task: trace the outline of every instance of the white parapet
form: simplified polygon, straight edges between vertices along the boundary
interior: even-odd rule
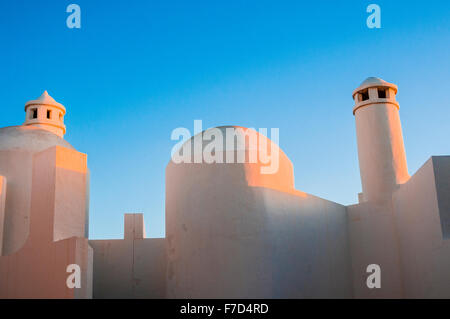
[[[125,240],[130,239],[141,239],[145,238],[145,231],[144,218],[142,213],[128,213],[124,215],[124,238]]]

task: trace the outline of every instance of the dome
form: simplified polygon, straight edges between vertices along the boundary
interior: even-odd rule
[[[70,144],[62,138],[46,130],[33,126],[12,126],[10,127],[0,128],[0,151],[11,150],[21,150],[35,152],[39,152],[54,146],[62,146],[70,149],[74,149]]]
[[[369,77],[364,81],[362,82],[360,86],[373,85],[384,85],[389,83],[377,77]]]
[[[278,150],[285,156],[283,152],[276,143],[274,143],[268,138],[264,135],[253,129],[239,126],[217,126],[219,127],[210,128],[203,131],[192,137],[183,144],[183,148],[188,144],[192,144],[192,150],[194,150],[194,144],[191,142],[195,142],[197,138],[203,136],[202,143],[203,148],[212,142],[212,141],[208,138],[217,134],[221,134],[223,138],[223,142],[219,145],[223,147],[220,149],[215,149],[215,151],[240,151],[257,150],[258,146],[257,141],[263,141],[272,147],[274,147]],[[253,136],[257,138],[254,143],[249,139],[244,143],[237,143],[227,144],[227,133],[231,128],[231,132],[238,138],[236,140],[244,141],[242,138]],[[267,134],[269,134],[271,130],[267,130]],[[214,141],[214,138],[211,140]]]
[[[398,89],[396,85],[383,80],[383,79],[376,77],[368,77],[367,79],[362,82],[358,88],[354,90],[352,96],[354,97],[357,92],[364,90],[370,87],[390,87],[394,89],[394,90],[396,94]]]
[[[211,172],[211,166],[215,169],[222,170],[232,169],[233,166],[236,170],[243,170],[246,182],[249,186],[270,188],[280,190],[286,192],[294,192],[294,181],[293,166],[290,160],[278,145],[262,134],[253,129],[237,126],[222,126],[208,129],[192,137],[183,144],[184,145],[172,153],[172,159],[168,166],[173,167],[179,166],[176,164],[199,165],[205,169],[205,172]],[[219,143],[214,142],[218,139]]]

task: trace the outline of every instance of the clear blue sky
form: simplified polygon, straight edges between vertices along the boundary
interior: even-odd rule
[[[399,86],[398,97],[410,175],[432,155],[450,154],[450,0],[394,1],[390,0],[352,1],[158,1],[86,0],[58,1],[14,0],[0,3],[0,126],[18,125],[24,121],[24,102],[37,97],[45,90],[67,107],[67,140],[81,152],[87,153],[91,176],[90,238],[122,238],[124,212],[144,212],[148,236],[164,237],[165,170],[174,142],[169,139],[172,129],[182,126],[193,130],[193,119],[202,119],[205,127],[232,125],[260,128],[280,127],[280,145],[294,164],[297,189],[344,204],[356,203],[360,184],[351,93],[367,76],[378,76]],[[79,4],[82,11],[82,28],[78,30],[66,28],[66,6],[71,3]],[[381,6],[382,29],[368,29],[366,8],[372,2]]]

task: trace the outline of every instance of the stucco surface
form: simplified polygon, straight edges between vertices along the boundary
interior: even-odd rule
[[[24,246],[15,253],[0,257],[0,298],[92,298],[92,255],[87,238],[84,238],[85,214],[85,206],[83,202],[86,197],[86,155],[60,146],[56,146],[33,155],[32,169],[30,231]],[[81,268],[81,288],[71,289],[67,287],[66,280],[69,274],[65,271],[70,264],[78,264]],[[61,203],[71,203],[72,200],[80,201],[82,205],[61,206]]]
[[[348,216],[352,269],[354,298],[401,298],[402,294],[399,251],[398,242],[398,234],[395,217],[392,210],[392,204],[389,200],[384,202],[365,202],[347,207]],[[366,282],[368,275],[367,270],[367,266],[373,264],[379,265],[382,271],[381,289],[368,289]]]
[[[169,164],[166,170],[166,213],[167,267],[167,297],[172,298],[240,298],[351,297],[350,268],[345,207],[292,189],[284,191],[271,187],[251,186],[247,177],[250,169],[254,175],[259,167],[246,164]]]
[[[38,152],[53,146],[62,146],[70,149],[74,149],[70,144],[62,138],[52,133],[41,128],[29,125],[31,126],[15,126],[0,128],[0,151],[9,150],[20,150],[32,152]]]
[[[29,233],[32,176],[33,156],[37,153],[54,146],[60,146],[73,150],[73,147],[66,141],[52,133],[32,126],[16,126],[12,127],[0,128],[0,175],[5,176],[8,181],[8,195],[6,201],[4,224],[3,255],[11,254],[19,250],[24,244]]]
[[[166,255],[164,238],[145,238],[145,232],[142,214],[126,214],[125,219],[124,240],[90,240],[89,242],[94,251],[94,298],[165,298]]]
[[[4,230],[5,210],[6,199],[7,181],[5,177],[0,175],[0,257],[2,254],[3,240]]]
[[[442,232],[444,239],[450,239],[450,156],[434,156],[432,157],[436,187],[436,194],[438,202]]]
[[[440,171],[444,167],[450,167],[450,157],[434,157],[428,160],[412,177],[407,183],[401,186],[399,190],[395,193],[393,202],[399,231],[399,242],[401,253],[401,263],[403,283],[404,297],[409,298],[450,298],[450,241],[443,236],[442,225],[449,213],[447,203],[450,196],[450,189],[443,183],[438,181],[447,175],[448,171],[442,175],[436,176],[435,173]]]
[[[377,201],[389,199],[398,185],[406,182],[409,178],[401,125],[398,108],[393,103],[387,102],[379,102],[377,98],[373,98],[373,103],[358,109],[355,113],[356,133],[357,137],[358,153],[362,187],[364,200]],[[369,94],[377,94],[377,92],[369,92]]]

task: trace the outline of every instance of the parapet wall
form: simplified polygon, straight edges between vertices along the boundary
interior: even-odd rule
[[[145,232],[143,218],[143,214],[125,214],[125,231],[123,240],[90,240],[89,242],[94,251],[94,270],[93,297],[98,299],[109,298],[165,298],[166,257],[165,250],[165,238],[145,238]]]
[[[450,198],[450,156],[440,156],[429,159],[406,184],[402,185],[398,191],[394,193],[393,201],[399,236],[399,244],[401,255],[401,266],[404,298],[450,298],[450,241],[448,237],[448,227],[450,212],[449,206]]]

